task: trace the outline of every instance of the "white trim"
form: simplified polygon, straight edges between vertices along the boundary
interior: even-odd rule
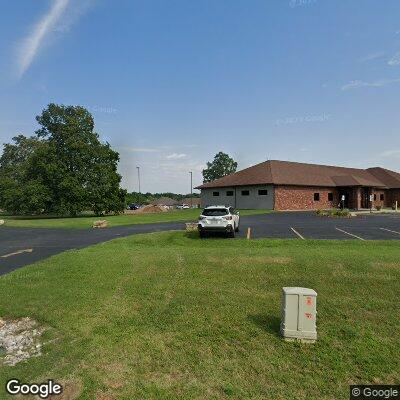
[[[290,228],[300,239],[305,240],[305,238],[298,232],[292,227]]]
[[[335,229],[348,235],[356,238],[360,240],[365,241],[365,239],[351,233],[345,231],[339,228],[335,227]]]

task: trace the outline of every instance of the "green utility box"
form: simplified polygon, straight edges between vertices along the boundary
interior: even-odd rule
[[[312,289],[297,287],[283,287],[282,294],[282,309],[281,332],[282,335],[285,340],[297,340],[305,342],[315,342],[317,338],[316,325],[316,301],[317,293]]]

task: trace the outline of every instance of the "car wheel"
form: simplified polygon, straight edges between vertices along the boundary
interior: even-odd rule
[[[199,237],[201,238],[205,238],[206,236],[206,234],[204,232],[200,231],[199,232]]]
[[[239,225],[237,225],[235,231],[238,232],[239,232]]]
[[[229,233],[228,231],[228,236],[231,238],[235,238],[235,229],[233,228]]]

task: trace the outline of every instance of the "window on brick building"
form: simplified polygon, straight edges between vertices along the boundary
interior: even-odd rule
[[[384,194],[380,194],[380,200],[383,201],[384,199]]]
[[[328,201],[333,201],[333,193],[329,192],[331,193],[328,193]]]
[[[220,192],[217,191],[213,192],[213,196],[216,197],[220,196],[219,195],[219,193]]]
[[[376,201],[377,197],[375,193],[374,196],[374,201]]]
[[[268,190],[266,189],[262,189],[258,190],[258,195],[268,195]]]
[[[320,193],[314,193],[314,201],[319,201],[320,199]]]
[[[233,196],[234,194],[234,192],[232,191],[227,191],[226,194],[226,196],[230,197],[228,196]]]
[[[249,190],[242,190],[241,192],[242,196],[249,196],[250,192],[249,194]]]

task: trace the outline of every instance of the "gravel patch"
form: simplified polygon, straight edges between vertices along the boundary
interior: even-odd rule
[[[11,320],[0,319],[0,364],[2,360],[4,365],[13,366],[32,357],[36,357],[41,355],[41,351],[42,345],[40,339],[45,329],[39,326],[38,322],[30,318],[26,317],[26,318]]]

